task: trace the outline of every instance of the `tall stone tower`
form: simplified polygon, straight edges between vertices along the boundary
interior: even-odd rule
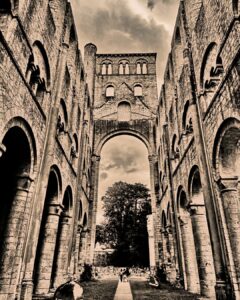
[[[151,198],[152,198],[152,211],[154,216],[156,204],[156,189],[158,180],[154,174],[157,168],[155,139],[156,135],[155,123],[158,104],[156,73],[156,53],[107,54],[100,54],[96,53],[95,59],[92,54],[90,61],[96,61],[96,65],[91,67],[91,70],[87,70],[87,77],[90,81],[90,77],[95,72],[93,113],[94,125],[93,164],[92,169],[92,202],[90,206],[89,220],[90,224],[91,232],[89,236],[90,258],[92,262],[95,239],[96,217],[97,210],[99,167],[100,157],[102,147],[106,141],[115,136],[123,134],[135,136],[145,144],[148,150],[150,166]],[[157,257],[154,248],[151,257]],[[93,54],[92,50],[87,52],[87,57],[89,60],[89,53]],[[93,49],[93,45],[88,44],[87,47]]]

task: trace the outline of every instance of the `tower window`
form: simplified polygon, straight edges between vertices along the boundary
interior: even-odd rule
[[[140,85],[135,85],[134,88],[134,96],[139,97],[141,97],[143,95],[142,92],[142,86]]]
[[[111,85],[107,87],[106,90],[106,97],[114,97],[114,87]]]

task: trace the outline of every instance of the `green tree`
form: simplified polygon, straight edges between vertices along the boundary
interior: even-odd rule
[[[102,198],[104,205],[105,224],[101,228],[101,234],[97,234],[97,236],[101,236],[105,243],[109,244],[115,250],[112,256],[112,264],[120,266],[142,265],[147,267],[149,258],[148,249],[147,218],[146,216],[151,212],[150,205],[150,199],[149,190],[143,184],[139,183],[131,184],[119,181],[115,183],[112,187],[109,187],[104,197]]]

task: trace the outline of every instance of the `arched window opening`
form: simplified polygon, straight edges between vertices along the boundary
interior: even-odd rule
[[[112,75],[112,64],[110,63],[108,64],[107,73],[108,75]]]
[[[185,134],[189,134],[193,132],[193,128],[192,119],[193,118],[189,117],[189,101],[187,101],[184,106],[184,109],[182,119],[182,127],[183,131]]]
[[[124,101],[124,102],[119,103],[118,108],[118,121],[121,122],[125,122],[123,121],[127,122],[131,120],[131,107],[129,103]]]
[[[137,71],[136,69],[137,74],[141,74],[141,64],[139,63],[137,63]]]
[[[12,11],[11,10],[11,1],[9,0],[1,0],[0,7],[0,13],[4,13]]]
[[[106,75],[107,71],[106,65],[104,62],[102,65],[102,73],[101,71],[102,75]]]
[[[74,134],[73,136],[73,140],[70,153],[71,159],[77,158],[78,148],[78,141],[77,134]]]
[[[235,127],[231,127],[225,132],[220,144],[219,151],[219,166],[220,176],[224,178],[232,177],[236,176],[240,176],[240,167],[239,169],[240,163],[240,128]]]
[[[129,63],[126,63],[125,66],[125,74],[128,75],[129,75]]]
[[[144,62],[142,66],[142,74],[147,74],[147,64]]]
[[[123,63],[120,63],[119,66],[119,74],[122,75],[124,74],[124,70]]]
[[[180,31],[179,27],[177,27],[175,35],[175,40],[176,44],[180,44],[181,42],[181,38]]]
[[[142,97],[143,96],[142,87],[141,85],[135,85],[134,88],[134,96],[137,97]]]
[[[110,98],[114,97],[114,87],[111,85],[109,85],[106,89],[106,97],[109,98]]]
[[[204,205],[204,199],[201,182],[200,175],[198,168],[195,167],[193,171],[192,172],[191,171],[192,175],[190,179],[190,186],[191,204],[195,205],[196,204]]]
[[[238,4],[239,6],[238,2],[240,1],[236,0],[232,0],[232,4],[233,12],[235,15],[238,15]]]
[[[59,114],[57,124],[57,132],[58,134],[62,133],[66,133],[67,132],[68,118],[67,110],[66,105],[63,99],[60,100]]]
[[[70,31],[70,38],[69,39],[70,43],[73,43],[77,41],[75,30],[74,25],[72,25]]]
[[[172,144],[171,149],[172,155],[172,159],[178,159],[179,157],[179,148],[177,146],[177,137],[175,133],[172,139]]]

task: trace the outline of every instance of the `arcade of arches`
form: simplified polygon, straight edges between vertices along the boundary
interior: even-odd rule
[[[139,139],[145,144],[148,154],[152,213],[149,217],[148,228],[151,267],[162,267],[170,284],[179,283],[187,290],[208,299],[240,299],[240,206],[240,90],[239,1],[234,0],[210,1],[181,1],[174,31],[160,95],[157,90],[156,53],[100,54],[94,44],[87,44],[84,49],[84,61],[80,53],[70,1],[63,0],[60,7],[58,0],[29,1],[5,0],[0,3],[0,251],[0,300],[26,300],[50,297],[57,287],[72,275],[79,276],[82,264],[92,263],[94,254],[100,156],[103,144],[118,135],[130,135]]]

